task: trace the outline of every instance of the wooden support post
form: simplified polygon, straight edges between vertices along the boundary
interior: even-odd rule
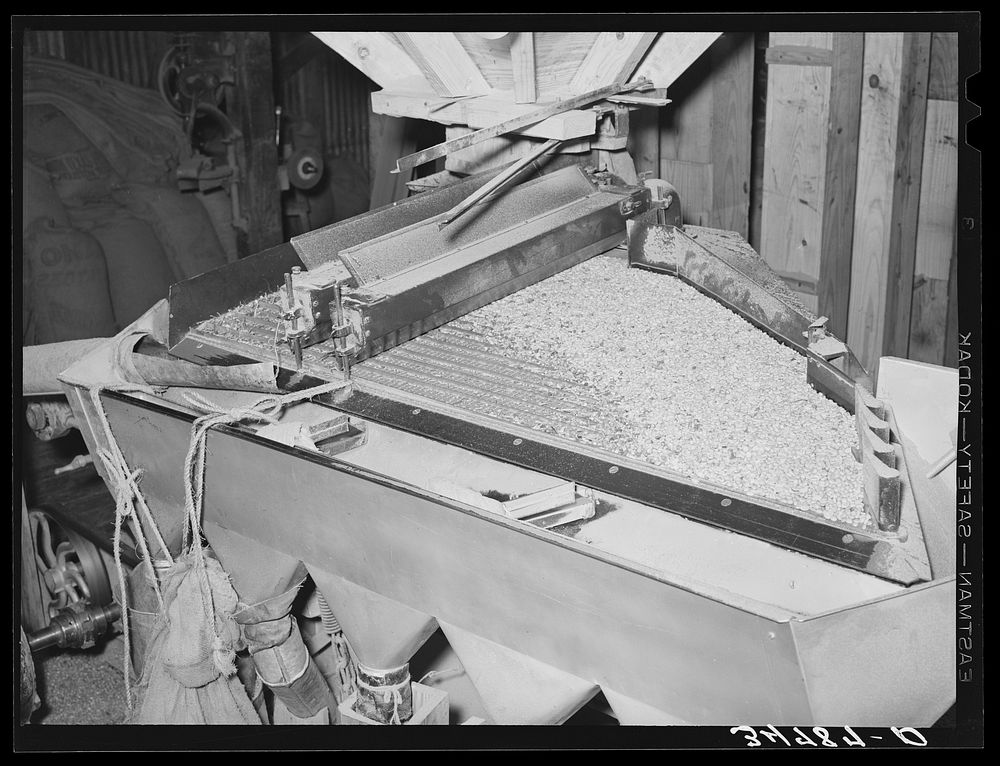
[[[818,310],[814,285],[819,279],[823,216],[826,147],[832,67],[782,63],[768,64],[765,145],[762,190],[760,253],[779,274],[803,286],[799,296],[812,311]],[[769,38],[769,46],[807,46],[811,48],[831,48],[832,33],[772,33]]]
[[[511,63],[514,88],[514,99],[516,103],[534,103],[537,99],[534,36],[534,32],[518,32],[513,35],[510,43]]]
[[[818,314],[829,317],[828,328],[839,338],[845,338],[847,333],[856,187],[864,47],[864,33],[834,33],[833,41],[830,104],[827,139],[820,264],[818,287]]]
[[[958,337],[958,279],[957,266],[958,262],[957,239],[957,217],[954,226],[955,235],[953,241],[953,246],[950,263],[948,286],[948,304],[944,343],[944,355],[943,364],[952,367],[957,367],[959,354]]]
[[[847,342],[866,368],[872,373],[882,350],[891,227],[892,199],[894,186],[898,121],[903,52],[903,35],[899,33],[865,33],[864,67],[859,142],[858,170]]]
[[[231,98],[227,98],[228,115],[243,136],[237,153],[240,173],[239,198],[242,216],[246,222],[246,230],[237,234],[237,249],[240,257],[251,255],[281,242],[283,238],[281,221],[280,188],[278,176],[278,155],[275,143],[275,121],[270,32],[235,32],[227,34],[234,52],[235,85],[229,88]]]
[[[656,178],[660,173],[660,139],[659,132],[660,108],[644,108],[633,112],[630,118],[629,148],[635,162],[637,173],[650,172]]]
[[[931,33],[905,33],[903,40],[902,63],[896,144],[896,156],[892,205],[892,222],[888,255],[888,276],[886,288],[885,319],[882,348],[882,355],[906,356],[909,345],[911,308],[918,229],[918,214],[923,166],[924,140],[931,41]]]
[[[373,114],[370,126],[370,136],[373,160],[371,197],[369,209],[373,210],[396,201],[400,201],[408,196],[407,182],[411,180],[413,170],[394,173],[389,172],[395,168],[397,159],[416,150],[416,139],[412,119]]]
[[[949,349],[957,355],[957,334],[947,335],[946,328],[950,309],[951,275],[955,253],[958,170],[958,103],[953,101],[933,100],[927,103],[926,131],[923,139],[923,162],[912,287],[912,299],[908,327],[908,358],[938,364],[943,362]]]
[[[713,70],[711,131],[712,135],[712,212],[710,225],[748,236],[749,216],[749,196],[752,120],[752,98],[754,47],[752,34],[726,34],[710,51]]]

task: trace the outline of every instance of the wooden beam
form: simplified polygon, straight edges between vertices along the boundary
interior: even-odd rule
[[[957,237],[957,217],[954,226],[955,234],[950,262],[948,289],[948,304],[944,344],[944,365],[957,368],[959,355],[958,336],[958,277],[957,268],[958,260]]]
[[[635,161],[637,173],[650,172],[655,178],[660,176],[660,129],[659,124],[660,108],[644,108],[638,110],[631,115],[631,119],[628,142],[629,149]]]
[[[569,92],[574,94],[590,91],[611,83],[628,80],[644,55],[652,44],[658,33],[652,32],[602,32],[598,37],[575,73],[569,84]]]
[[[382,88],[406,92],[429,92],[434,89],[419,68],[390,33],[376,32],[317,32],[312,33]]]
[[[768,67],[765,145],[763,172],[760,252],[770,266],[780,273],[804,275],[813,281],[819,278],[822,235],[827,133],[832,68],[809,66]],[[813,47],[832,46],[832,33],[771,33],[770,45],[807,45]]]
[[[744,237],[748,237],[752,117],[752,100],[754,73],[754,38],[752,33],[732,33],[726,35],[710,49],[712,68],[712,166],[713,170],[711,226],[737,232]]]
[[[945,326],[951,305],[952,276],[955,252],[958,178],[958,103],[953,101],[933,100],[927,102],[927,112],[917,230],[908,358],[940,364],[947,361],[947,352],[957,355],[957,336]]]
[[[906,33],[904,37],[896,141],[896,157],[892,209],[891,233],[888,257],[888,273],[882,355],[906,356],[909,345],[910,319],[918,229],[918,215],[921,185],[931,40],[931,33]],[[946,295],[948,285],[945,279],[944,290]]]
[[[518,32],[513,35],[510,45],[512,71],[514,90],[514,99],[516,103],[534,103],[537,99],[534,36],[534,32]]]
[[[373,114],[370,126],[373,149],[372,189],[369,209],[373,210],[383,206],[407,198],[409,191],[406,183],[411,180],[412,171],[396,173],[390,172],[395,168],[397,159],[416,150],[416,135],[411,119],[392,117]]]
[[[833,34],[831,86],[824,189],[820,267],[818,286],[818,313],[828,317],[830,331],[839,338],[846,338],[848,318],[858,154],[864,47],[864,34],[855,32]]]
[[[401,117],[409,117],[456,125],[464,125],[474,128],[484,128],[537,110],[546,104],[517,104],[501,98],[479,97],[439,107],[441,98],[430,93],[416,94],[392,93],[385,91],[376,91],[371,94],[372,109],[375,113]],[[543,138],[578,138],[594,135],[597,124],[597,114],[590,108],[566,111],[535,124],[512,132],[521,135]]]
[[[928,99],[957,101],[959,92],[958,57],[958,32],[937,32],[932,34],[930,76],[928,91]]]
[[[872,373],[882,351],[891,226],[892,202],[895,172],[898,111],[902,75],[903,37],[902,33],[865,33],[863,84],[859,136],[859,152],[847,342],[864,366]]]
[[[768,67],[763,64],[764,53],[768,44],[768,33],[759,31],[754,33],[754,74],[752,113],[753,122],[751,148],[751,178],[749,228],[748,240],[753,248],[760,254],[764,178],[763,171],[766,140],[766,116]]]
[[[436,93],[443,96],[479,95],[490,91],[490,87],[480,71],[454,34],[450,32],[397,32],[394,36],[421,71]]]
[[[655,86],[668,88],[686,70],[721,36],[721,32],[662,32],[640,63],[635,73],[635,77],[645,77],[651,80]]]
[[[833,53],[830,49],[812,46],[798,45],[780,45],[768,47],[765,52],[765,60],[768,65],[830,66],[833,60]]]
[[[234,48],[236,83],[230,87],[231,99],[226,99],[230,118],[242,135],[237,152],[240,172],[238,191],[242,217],[246,227],[238,230],[237,249],[240,257],[251,255],[283,241],[277,150],[275,144],[275,118],[270,34],[266,32],[234,32],[227,35]]]

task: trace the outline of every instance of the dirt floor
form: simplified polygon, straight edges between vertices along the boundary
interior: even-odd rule
[[[120,635],[88,650],[46,650],[35,655],[37,692],[42,701],[42,707],[32,715],[31,723],[39,725],[63,725],[68,724],[103,725],[124,723],[126,715],[125,692],[122,661],[123,657],[123,642]]]

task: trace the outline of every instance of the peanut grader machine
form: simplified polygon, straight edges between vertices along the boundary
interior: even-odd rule
[[[245,604],[284,604],[307,572],[321,598],[324,626],[347,637],[358,691],[340,704],[341,720],[416,723],[430,691],[447,694],[452,722],[562,724],[585,706],[597,706],[623,724],[931,725],[955,702],[955,473],[933,467],[952,447],[958,382],[953,370],[885,357],[871,376],[738,234],[683,224],[681,193],[663,180],[637,181],[551,153],[551,139],[517,161],[321,229],[173,286],[169,298],[60,376],[92,455],[105,443],[89,387],[103,385],[99,401],[130,469],[142,469],[141,488],[167,548],[180,550],[185,514],[184,463],[199,402],[225,411],[250,405],[266,390],[289,393],[326,385],[322,393],[285,407],[277,423],[238,422],[207,432],[202,529]],[[543,77],[545,63],[569,60],[573,42],[535,35],[538,92],[572,75],[577,94],[551,113],[613,97],[626,101],[667,78],[648,67],[687,49],[692,60],[719,35],[714,32],[697,44],[674,38],[617,68],[597,66],[598,77],[569,73]],[[430,87],[413,62],[384,67],[385,56],[420,53],[413,34],[318,33],[383,87]],[[483,128],[497,119],[474,116],[477,99],[464,97],[422,107],[431,117]],[[514,55],[518,44],[482,34],[495,57],[476,59],[494,89],[512,86],[485,63]],[[314,715],[325,693],[313,687],[284,699],[297,718]],[[594,46],[648,46],[656,34],[589,35]],[[504,129],[537,124],[533,87]],[[253,658],[264,682],[277,677],[261,653]],[[438,147],[468,145],[465,133]]]
[[[172,287],[170,298],[61,376],[79,423],[96,423],[86,381],[106,379],[115,358],[133,371],[157,362],[205,369],[202,394],[223,409],[260,397],[226,381],[226,372],[264,364],[284,392],[333,382],[328,392],[284,409],[280,423],[300,425],[307,441],[276,438],[254,423],[219,426],[208,433],[203,530],[244,602],[259,602],[283,592],[307,570],[350,643],[371,717],[390,719],[378,685],[397,686],[411,659],[432,634],[447,641],[441,660],[454,683],[441,685],[465,711],[496,724],[561,723],[600,693],[621,724],[778,724],[929,725],[954,702],[954,557],[948,555],[948,492],[924,477],[937,447],[932,423],[950,418],[950,370],[884,358],[876,386],[843,344],[789,297],[763,262],[736,234],[682,226],[677,191],[658,181],[633,186],[571,164],[554,170],[536,162],[514,187],[484,197],[457,221],[441,226],[450,211],[496,176],[490,172],[313,232]],[[697,289],[699,305],[722,306],[764,341],[795,353],[803,379],[853,419],[860,515],[835,517],[687,476],[614,447],[601,413],[614,403],[597,399],[579,371],[555,358],[526,362],[507,350],[476,313],[535,290],[543,303],[547,284],[601,259],[616,274],[642,274],[643,284],[678,283]],[[197,411],[182,395],[193,388],[174,382],[154,393],[104,390],[100,399],[128,465],[143,470],[142,489],[168,547],[179,548],[183,518],[183,463]],[[82,429],[94,453],[104,437],[93,427]],[[597,351],[593,363],[613,370],[616,360]],[[628,319],[627,299],[609,308]]]

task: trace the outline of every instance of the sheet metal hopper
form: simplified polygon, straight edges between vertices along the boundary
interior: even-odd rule
[[[631,251],[617,250],[619,263],[667,272],[657,279],[683,278],[807,358],[811,383],[852,412],[880,395],[846,349],[830,354],[829,337],[761,277],[761,261],[743,260],[686,241],[697,232],[667,221],[649,186],[627,186],[572,166],[538,174],[484,203],[453,228],[439,229],[436,218],[490,179],[488,174],[322,229],[230,266],[173,286],[168,310],[144,318],[145,327],[176,356],[205,365],[277,360],[280,384],[290,391],[343,376],[344,338],[353,337],[351,382],[338,394],[291,408],[285,418],[320,421],[335,410],[366,429],[366,443],[328,455],[280,445],[244,427],[225,427],[210,436],[204,531],[238,584],[266,577],[281,581],[303,561],[365,663],[378,668],[406,662],[438,628],[458,655],[494,723],[560,723],[600,691],[622,723],[928,724],[954,700],[954,573],[927,557],[920,515],[939,512],[916,497],[900,447],[898,517],[894,524],[846,525],[782,504],[692,480],[606,449],[588,421],[602,407],[556,368],[518,366],[469,339],[468,313],[624,244],[628,220]],[[192,414],[175,390],[159,396],[105,392],[102,399],[123,452],[150,474],[143,487],[171,529]],[[296,304],[304,342],[298,369],[282,334]],[[652,231],[681,242],[687,257],[636,245]],[[907,427],[884,396],[894,444]],[[783,323],[753,311],[762,304],[782,310]],[[590,513],[552,517],[570,507],[590,507]],[[87,410],[87,395],[70,390],[75,406]],[[562,495],[561,506],[544,505],[541,494]],[[247,394],[214,393],[231,406]],[[724,280],[710,275],[722,264],[731,268]],[[579,438],[546,426],[575,426]],[[486,499],[466,489],[489,486]],[[290,292],[284,280],[297,269]]]

